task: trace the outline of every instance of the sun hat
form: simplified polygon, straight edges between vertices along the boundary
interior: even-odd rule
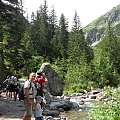
[[[35,99],[37,100],[41,100],[44,99],[40,96],[36,96]]]

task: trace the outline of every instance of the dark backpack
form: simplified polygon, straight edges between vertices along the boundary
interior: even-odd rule
[[[42,91],[42,85],[38,82],[38,78],[35,83],[35,85],[37,92],[36,96],[41,96],[43,92]]]
[[[42,88],[41,87],[41,86],[39,82],[38,83],[38,78],[35,83],[35,87],[37,90]]]
[[[24,92],[24,85],[23,85],[20,90],[18,94],[19,101],[20,100],[24,100],[25,95]],[[29,90],[30,90],[32,86],[31,85],[31,81],[30,84]]]

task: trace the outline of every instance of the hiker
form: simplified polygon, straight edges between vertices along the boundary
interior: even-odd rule
[[[19,82],[18,81],[15,85],[15,98],[14,98],[16,102],[17,97],[21,87]]]
[[[9,91],[9,82],[10,80],[8,76],[5,80],[4,82],[3,80],[3,83],[5,86],[6,95],[7,97],[10,96]]]
[[[35,97],[37,92],[35,86],[33,82],[35,80],[35,76],[36,77],[34,72],[33,72],[31,73],[30,74],[28,80],[25,81],[24,86],[24,93],[25,95],[24,100],[25,108],[26,112],[23,117],[23,120],[31,120],[33,108],[34,100]]]
[[[37,95],[35,96],[38,96],[45,97],[44,92],[44,83],[48,82],[48,81],[45,76],[45,73],[43,73],[40,71],[38,71],[37,74],[36,81],[37,91]],[[43,103],[44,104],[42,99],[41,106],[42,107],[43,107]]]
[[[42,98],[44,95],[44,83],[48,82],[48,81],[45,76],[45,73],[43,73],[40,71],[37,72],[36,83],[39,83],[40,84],[38,88],[37,86],[38,91],[37,89],[37,95],[41,96]]]
[[[34,117],[35,115],[35,120],[43,120],[42,111],[40,103],[42,102],[42,97],[40,96],[36,96],[35,99],[35,110]]]
[[[12,75],[10,78],[8,87],[9,91],[9,97],[13,98],[12,97],[12,96],[15,97],[15,84],[14,77]]]
[[[12,97],[12,95],[15,99],[15,85],[17,81],[17,77],[13,76],[12,76],[8,78],[8,82],[9,81],[7,86],[8,88],[9,93],[9,97],[13,98]]]

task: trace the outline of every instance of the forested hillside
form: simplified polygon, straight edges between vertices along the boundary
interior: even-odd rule
[[[120,29],[118,25],[120,24],[120,5],[117,6],[113,8],[109,11],[95,20],[84,28],[85,33],[86,35],[86,39],[89,44],[91,44],[95,42],[100,40],[104,35],[106,31],[107,25],[108,27],[108,21],[109,23],[112,27],[116,29]]]
[[[58,21],[56,14],[55,9],[48,11],[47,1],[44,1],[44,4],[40,6],[39,10],[32,14],[31,18],[31,22],[28,22],[28,19],[23,16],[22,3],[20,3],[16,0],[9,0],[7,3],[2,0],[0,3],[0,12],[1,16],[0,21],[0,28],[1,32],[0,37],[0,77],[1,83],[6,76],[14,74],[18,77],[23,77],[28,75],[32,71],[36,72],[39,68],[43,62],[49,62],[52,66],[58,73],[62,79],[63,84],[66,88],[65,90],[67,93],[72,92],[79,92],[85,90],[83,89],[89,90],[93,87],[98,88],[96,87],[113,86],[118,86],[120,82],[120,59],[119,55],[120,43],[119,45],[120,40],[118,36],[117,31],[119,31],[118,23],[114,28],[116,29],[111,29],[111,25],[109,19],[106,28],[106,32],[99,45],[95,47],[91,47],[88,41],[93,40],[89,37],[86,39],[83,28],[81,26],[80,20],[78,16],[76,10],[73,19],[73,23],[71,31],[68,30],[69,27],[67,19],[63,13]]]

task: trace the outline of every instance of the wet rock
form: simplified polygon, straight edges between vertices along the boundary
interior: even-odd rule
[[[58,101],[52,101],[50,104],[50,108],[53,109],[61,108],[65,110],[66,112],[66,110],[70,110],[72,108],[71,103],[70,101],[66,100],[62,100]]]
[[[47,116],[58,117],[60,113],[57,109],[46,109],[43,111],[43,115]]]

